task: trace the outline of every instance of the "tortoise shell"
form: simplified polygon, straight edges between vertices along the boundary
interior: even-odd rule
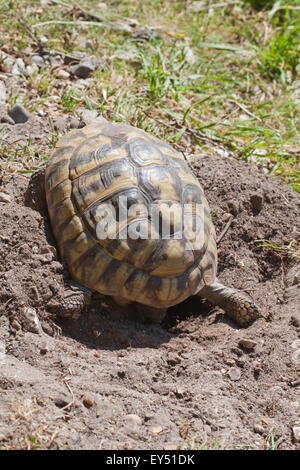
[[[206,199],[199,182],[186,163],[182,155],[167,144],[139,129],[119,123],[111,123],[101,118],[82,129],[72,131],[61,139],[48,162],[46,170],[46,197],[52,227],[61,255],[73,279],[88,288],[106,295],[115,296],[159,308],[165,308],[176,304],[197,293],[203,286],[212,284],[215,280],[217,264],[215,233]],[[200,245],[186,235],[183,227],[184,221],[179,209],[187,206],[193,218],[199,206],[202,226],[202,236]],[[163,221],[171,219],[169,234],[162,233]],[[107,237],[99,236],[98,230],[104,220]],[[154,212],[159,215],[159,227],[152,222]],[[129,233],[139,234],[142,227],[147,236],[128,236]],[[127,219],[119,217],[123,209],[127,211]]]

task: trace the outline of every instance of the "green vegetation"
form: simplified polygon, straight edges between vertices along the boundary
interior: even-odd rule
[[[23,77],[29,94],[34,89],[38,94],[38,101],[34,103],[29,96],[21,97],[28,107],[49,113],[48,101],[54,94],[59,111],[74,115],[79,107],[93,108],[109,119],[127,122],[142,128],[167,141],[186,154],[207,151],[222,156],[229,155],[261,166],[267,172],[280,177],[300,192],[299,149],[300,119],[299,115],[300,89],[300,0],[284,1],[238,0],[226,2],[169,0],[165,1],[107,0],[106,7],[97,0],[81,0],[75,3],[58,0],[43,2],[36,0],[0,2],[0,48],[4,46],[15,47],[20,56],[28,45],[41,54],[57,53],[62,54],[81,52],[101,60],[103,64],[81,88],[77,79],[66,80],[65,87],[57,88],[53,66],[29,77]]]

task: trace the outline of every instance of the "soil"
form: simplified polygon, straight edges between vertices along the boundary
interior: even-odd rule
[[[300,233],[300,197],[290,188],[257,168],[235,160],[200,154],[189,160],[207,195],[218,235],[222,232],[232,214],[231,224],[219,243],[219,277],[224,283],[248,291],[261,311],[262,317],[246,329],[239,328],[225,316],[221,310],[194,297],[170,309],[162,325],[143,324],[129,319],[125,309],[114,307],[110,300],[95,294],[91,305],[77,321],[59,317],[56,312],[69,278],[57,252],[42,195],[31,190],[39,186],[32,180],[28,191],[29,175],[3,171],[0,175],[0,192],[10,196],[0,206],[0,448],[101,449],[165,449],[198,448],[202,445],[226,448],[240,448],[263,449],[274,446],[289,449],[300,449],[299,433],[300,421],[300,265],[293,256]],[[46,134],[41,118],[37,126],[40,140]],[[262,238],[276,244],[281,250],[261,245]],[[12,127],[20,130],[21,124]]]

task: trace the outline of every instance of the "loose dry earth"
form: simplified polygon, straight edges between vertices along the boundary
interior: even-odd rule
[[[168,449],[219,446],[223,448],[278,448],[300,449],[300,274],[296,256],[300,230],[300,203],[298,194],[277,179],[266,176],[263,171],[232,159],[201,155],[191,159],[191,164],[206,192],[218,235],[226,225],[230,212],[234,216],[231,225],[219,244],[219,278],[226,283],[249,291],[264,316],[247,329],[240,329],[224,316],[220,310],[195,298],[170,309],[166,320],[162,326],[145,325],[128,319],[124,310],[116,308],[108,299],[95,295],[91,306],[77,322],[60,318],[52,310],[61,298],[68,274],[59,260],[41,193],[33,195],[27,191],[29,176],[3,170],[0,176],[0,193],[5,193],[0,204],[0,445],[3,449],[25,448],[78,449]],[[9,139],[14,142],[28,129],[41,140],[46,138],[48,129],[42,118],[33,117],[25,124],[7,125]],[[261,239],[268,240],[276,245],[261,247]]]

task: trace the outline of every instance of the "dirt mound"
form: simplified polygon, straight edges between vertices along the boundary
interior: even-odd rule
[[[0,417],[0,444],[3,448],[136,449],[172,449],[205,443],[212,446],[218,442],[227,448],[233,446],[265,448],[274,443],[288,449],[299,448],[300,326],[300,276],[295,243],[299,237],[300,203],[298,195],[278,180],[267,176],[257,169],[231,159],[204,156],[193,159],[191,165],[204,188],[209,201],[218,236],[228,227],[219,244],[219,277],[224,283],[249,291],[264,316],[247,329],[239,329],[216,308],[195,298],[170,309],[163,326],[147,325],[128,320],[108,299],[95,294],[91,306],[78,321],[59,319],[53,312],[53,306],[59,303],[69,276],[59,259],[47,217],[39,196],[29,199],[27,190],[29,179],[25,176],[4,174],[0,181],[0,194],[5,193],[0,204],[0,385],[1,392]]]

